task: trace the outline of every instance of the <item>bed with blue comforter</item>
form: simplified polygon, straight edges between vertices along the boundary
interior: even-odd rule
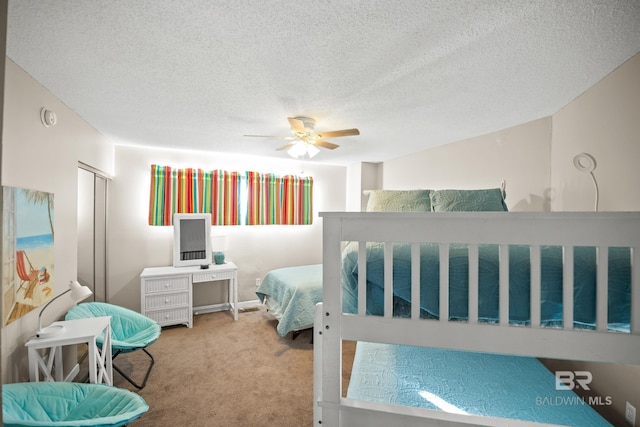
[[[292,331],[297,331],[313,327],[315,305],[322,300],[322,264],[315,264],[275,269],[267,273],[256,291],[260,301],[264,303],[269,311],[278,319],[277,331],[280,336],[285,336]]]

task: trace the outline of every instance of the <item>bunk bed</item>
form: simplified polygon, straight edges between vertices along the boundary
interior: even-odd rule
[[[540,367],[537,357],[640,365],[640,213],[408,212],[320,213],[323,220],[323,302],[316,306],[314,360],[314,426],[358,426],[417,425],[460,426],[609,425],[586,405],[564,405],[563,410],[578,408],[575,413],[558,417],[522,414],[537,403],[530,400],[513,402],[511,406],[497,396],[517,394],[520,389],[535,389],[534,381],[542,381],[563,399],[578,396],[554,374]],[[427,389],[429,378],[419,378],[425,371],[416,361],[438,366],[459,376],[431,380],[438,384],[462,385],[441,395]],[[348,395],[342,396],[342,340],[358,342]],[[502,384],[497,378],[508,361],[514,363],[513,372],[525,373],[515,384]],[[526,399],[549,397],[539,390]],[[497,368],[492,371],[480,358],[485,357]],[[415,400],[428,401],[433,405],[416,405]],[[551,409],[542,400],[539,410]],[[473,392],[470,380],[480,385]]]

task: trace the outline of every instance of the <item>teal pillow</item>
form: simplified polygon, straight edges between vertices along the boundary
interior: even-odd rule
[[[493,189],[461,190],[436,190],[431,192],[430,196],[432,209],[436,212],[467,211],[509,211],[504,201],[502,190],[498,188]]]
[[[427,212],[431,211],[431,205],[430,196],[431,190],[422,189],[420,190],[367,190],[363,193],[368,196],[368,200],[366,210],[368,212]]]

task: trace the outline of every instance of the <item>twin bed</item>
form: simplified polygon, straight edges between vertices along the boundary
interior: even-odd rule
[[[275,269],[267,273],[256,290],[256,294],[269,311],[278,321],[276,331],[282,338],[292,331],[294,337],[299,332],[313,327],[315,305],[322,301],[322,264],[315,264]]]
[[[640,213],[509,213],[495,204],[488,210],[486,197],[476,206],[457,204],[461,198],[434,197],[430,193],[431,212],[415,212],[427,207],[423,193],[421,203],[402,203],[403,212],[323,213],[323,302],[317,305],[314,338],[314,424],[326,426],[427,425],[450,426],[486,425],[511,426],[555,425],[588,426],[610,425],[572,390],[591,381],[586,372],[551,373],[536,358],[578,360],[640,365],[640,263]],[[342,395],[342,340],[357,341],[356,354],[346,396]],[[605,395],[587,403],[610,404]],[[502,212],[456,212],[467,206],[469,210]]]

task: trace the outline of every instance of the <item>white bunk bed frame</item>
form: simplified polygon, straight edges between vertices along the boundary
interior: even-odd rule
[[[363,341],[446,348],[560,359],[640,365],[640,212],[594,213],[455,212],[447,213],[394,213],[331,212],[319,214],[323,220],[323,302],[316,306],[314,358],[314,426],[540,426],[544,424],[498,418],[453,414],[441,411],[375,403],[342,397],[342,340]],[[564,328],[552,328],[540,326],[540,249],[542,245],[562,246],[565,259],[573,259],[573,246],[594,246],[598,248],[596,329],[573,329],[573,262],[563,264],[563,310]],[[440,243],[440,320],[420,319],[418,304],[412,304],[412,318],[392,318],[392,247],[393,242],[412,243],[412,301],[419,301],[419,243]],[[607,247],[631,247],[631,320],[629,333],[607,331]],[[531,326],[509,326],[508,245],[531,245]],[[478,323],[478,247],[482,244],[500,244],[499,322],[495,324]],[[448,249],[451,242],[469,244],[469,322],[448,321]],[[365,316],[365,242],[385,242],[385,305],[384,316]],[[342,314],[341,251],[347,241],[359,241],[358,314]]]

